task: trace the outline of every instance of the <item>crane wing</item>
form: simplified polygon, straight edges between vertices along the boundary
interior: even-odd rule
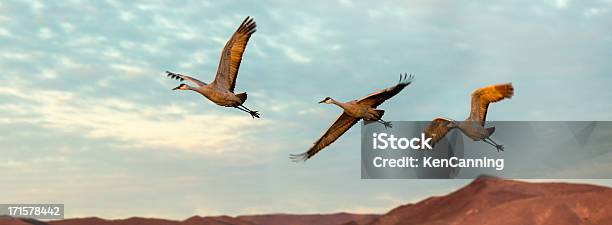
[[[256,30],[256,24],[252,18],[247,17],[227,42],[221,53],[220,61],[218,67],[215,79],[211,84],[226,90],[233,92],[239,68],[247,43],[251,36]]]
[[[450,127],[451,122],[449,119],[443,118],[436,118],[424,129],[424,133],[426,138],[431,138],[431,145],[432,147],[440,140],[445,137],[445,136],[450,130],[454,128],[455,127]]]
[[[289,157],[295,161],[305,161],[335,141],[355,124],[359,121],[359,118],[354,118],[343,112],[336,120],[331,126],[313,145],[306,153],[292,155]]]
[[[166,71],[168,77],[172,78],[170,79],[175,79],[181,81],[187,80],[199,86],[204,86],[207,84],[203,82],[192,77],[180,74],[173,73],[168,71]]]
[[[371,94],[357,101],[361,104],[364,104],[369,106],[375,108],[381,104],[388,99],[396,95],[400,92],[407,86],[413,82],[414,75],[413,77],[412,73],[408,78],[407,74],[400,74],[400,80],[398,84],[394,86],[387,88]]]
[[[511,98],[514,93],[514,89],[511,83],[493,85],[481,88],[474,91],[471,95],[471,108],[469,116],[466,120],[473,121],[480,121],[484,127],[487,112],[489,104],[503,100],[505,98]]]

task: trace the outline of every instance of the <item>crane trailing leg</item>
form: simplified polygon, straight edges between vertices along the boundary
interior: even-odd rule
[[[364,118],[364,124],[366,125],[370,123],[377,122],[378,122],[384,125],[386,129],[387,128],[392,128],[392,124],[390,122],[382,120],[382,115],[383,117],[385,110],[371,109],[370,108],[368,117]]]
[[[383,119],[379,119],[376,121],[384,125],[385,128],[392,128],[392,126],[391,122],[382,120]]]
[[[504,151],[504,149],[503,145],[500,145],[498,144],[489,137],[486,138],[481,141],[485,141],[484,142],[489,144],[493,146],[497,149],[498,152],[503,151]]]
[[[256,118],[260,118],[260,116],[258,112],[259,111],[254,111],[249,109],[246,107],[242,105],[239,105],[234,108],[236,108],[246,112],[250,114],[253,118],[253,119]]]

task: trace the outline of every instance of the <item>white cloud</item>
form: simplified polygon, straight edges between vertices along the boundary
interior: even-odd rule
[[[50,28],[46,27],[42,28],[41,28],[38,34],[38,37],[44,40],[50,39],[54,37],[55,36],[53,32],[52,32]]]
[[[122,56],[121,52],[114,48],[111,48],[104,50],[102,53],[104,56],[115,59],[120,59]]]
[[[12,18],[6,16],[0,15],[0,22],[5,23],[13,20],[12,19]],[[2,6],[1,3],[0,6]]]
[[[330,31],[323,28],[321,23],[311,19],[306,23],[299,26],[295,26],[291,28],[291,36],[296,38],[291,38],[294,40],[299,39],[297,40],[302,40],[307,43],[314,44],[320,43],[325,40],[328,39],[334,35],[334,33]]]
[[[8,160],[0,161],[0,168],[11,169],[17,169],[22,172],[29,171],[33,171],[37,169],[44,168],[49,164],[53,164],[57,165],[58,164],[65,163],[68,159],[63,156],[44,156],[36,158],[30,158],[15,160]]]
[[[74,31],[75,30],[75,26],[72,24],[68,22],[64,22],[60,23],[60,25],[64,31],[69,33]]]
[[[11,32],[8,30],[4,28],[0,28],[0,37],[9,37],[11,36]]]
[[[129,50],[133,49],[136,45],[136,43],[129,41],[120,41],[119,43],[119,47],[120,46],[125,49]]]
[[[47,80],[51,79],[55,79],[57,76],[57,74],[55,70],[51,69],[43,69],[41,72],[41,74],[42,78]]]
[[[568,1],[570,0],[555,0],[555,6],[558,8],[566,8],[568,4]]]
[[[608,12],[607,9],[603,8],[591,8],[587,10],[586,10],[584,14],[588,17],[595,16],[597,16],[605,14]]]
[[[33,57],[33,55],[25,53],[13,52],[2,52],[4,53],[0,53],[0,57],[11,60],[17,60],[22,61],[31,60]]]
[[[40,90],[24,87],[0,87],[0,95],[9,96],[15,99],[19,99],[18,103],[6,104],[0,104],[0,113],[17,116],[16,119],[2,122],[24,122],[38,125],[64,132],[80,134],[90,138],[111,138],[121,142],[120,147],[132,149],[146,149],[150,148],[172,150],[211,155],[220,155],[233,152],[246,155],[253,154],[258,154],[259,147],[253,144],[257,141],[249,136],[250,131],[267,124],[259,120],[254,120],[246,114],[213,113],[215,112],[201,113],[202,104],[209,104],[204,101],[186,105],[179,105],[175,104],[150,106],[115,98],[102,99],[82,96],[74,93],[62,91]],[[24,89],[31,90],[27,93],[23,93]]]
[[[383,12],[379,10],[370,9],[366,11],[368,12],[367,13],[369,17],[374,18],[380,17],[383,13]]]
[[[311,62],[311,59],[292,47],[288,46],[280,46],[280,47],[289,58],[294,61],[298,63],[307,63]]]
[[[91,48],[95,47],[108,40],[106,37],[100,36],[82,36],[74,38],[68,43],[67,42],[67,46],[74,47],[86,47]]]
[[[311,59],[303,54],[302,53],[291,46],[281,43],[275,38],[264,36],[263,38],[268,46],[275,48],[282,51],[289,59],[297,63],[307,63],[311,62]]]
[[[112,68],[116,70],[120,73],[125,74],[129,76],[139,76],[144,75],[148,73],[153,73],[144,68],[139,66],[126,64],[112,64],[111,67]]]
[[[344,6],[349,7],[353,6],[353,2],[352,4],[351,0],[338,0],[339,3]]]
[[[161,50],[160,44],[154,44],[144,43],[139,46],[148,53],[152,54],[159,53]]]
[[[123,11],[120,13],[120,17],[122,21],[126,22],[130,22],[134,17],[133,13],[125,11]]]
[[[199,51],[194,52],[188,59],[179,63],[179,67],[183,69],[191,69],[199,65],[208,64],[216,64],[218,60],[219,59],[215,59],[211,58],[211,55],[214,55],[218,57],[217,55],[203,50],[199,50]],[[211,75],[214,71],[210,71]]]
[[[62,67],[72,69],[81,67],[82,65],[75,62],[69,57],[63,56],[62,55],[59,59],[59,63]]]
[[[202,38],[201,29],[197,27],[190,24],[185,23],[181,21],[159,15],[155,15],[153,18],[153,22],[157,30],[161,30],[164,32],[169,32],[174,35],[182,39],[187,40],[194,40]]]
[[[30,1],[30,4],[34,13],[38,14],[42,13],[41,12],[45,7],[45,6],[41,1],[37,1],[35,0],[34,1]]]

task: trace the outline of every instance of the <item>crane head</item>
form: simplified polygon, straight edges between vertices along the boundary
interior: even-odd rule
[[[175,88],[171,89],[174,90],[188,90],[188,86],[185,84],[181,84]]]
[[[322,103],[331,104],[333,103],[333,101],[331,97],[327,97],[325,98],[321,101],[318,103]]]

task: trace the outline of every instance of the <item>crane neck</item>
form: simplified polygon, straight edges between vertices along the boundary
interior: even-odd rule
[[[205,86],[195,87],[188,86],[188,89],[199,93],[206,96],[210,94],[212,91],[209,87]]]
[[[198,93],[208,98],[211,94],[212,90],[209,88],[207,88],[204,86],[197,87],[189,86],[188,85],[187,89]]]
[[[331,99],[332,103],[342,108],[342,109],[346,109],[346,103],[340,102],[333,99]]]

